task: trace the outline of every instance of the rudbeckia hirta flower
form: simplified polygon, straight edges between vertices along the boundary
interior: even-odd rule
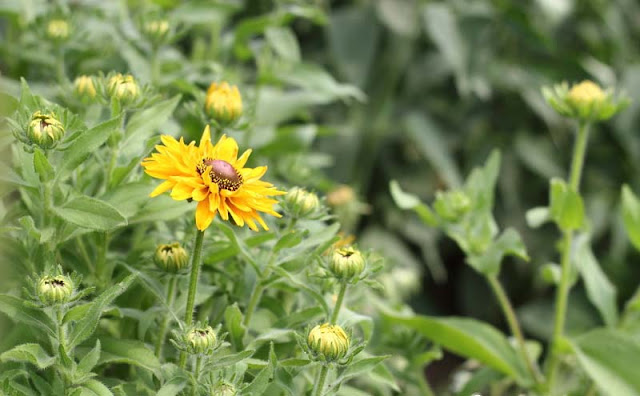
[[[181,137],[179,141],[165,134],[161,138],[163,145],[155,146],[158,152],[142,161],[146,173],[153,177],[165,180],[149,195],[153,197],[170,190],[173,200],[193,200],[198,202],[196,213],[196,227],[203,232],[211,223],[218,212],[224,221],[231,219],[239,226],[246,224],[254,231],[258,231],[257,221],[265,230],[269,230],[258,211],[279,217],[281,216],[272,209],[277,200],[268,197],[286,193],[278,190],[270,183],[260,180],[267,170],[266,166],[251,168],[244,167],[251,153],[249,148],[238,158],[238,145],[234,139],[223,135],[215,145],[211,143],[210,128],[206,126],[198,147],[194,141],[187,145]]]

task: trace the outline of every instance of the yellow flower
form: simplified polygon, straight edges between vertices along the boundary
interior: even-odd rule
[[[85,75],[81,75],[74,80],[74,87],[75,91],[78,96],[83,97],[94,98],[96,95],[96,89],[93,80],[90,76]]]
[[[225,81],[220,84],[212,83],[207,91],[205,102],[205,110],[208,115],[222,125],[227,125],[238,119],[241,115],[243,110],[242,103],[242,99],[238,88],[234,85],[230,85]]]
[[[239,226],[246,224],[254,231],[258,231],[257,222],[267,231],[268,227],[257,212],[263,212],[280,218],[278,213],[273,210],[273,205],[278,202],[268,196],[282,195],[286,193],[277,189],[273,185],[259,179],[265,174],[267,167],[248,168],[244,167],[251,153],[250,149],[246,151],[238,158],[238,146],[236,140],[223,135],[215,145],[211,144],[210,129],[207,125],[198,146],[193,142],[187,145],[182,138],[178,141],[172,137],[165,135],[161,137],[163,145],[155,146],[158,152],[145,159],[142,163],[146,173],[153,177],[166,180],[151,193],[152,198],[171,189],[171,197],[176,200],[194,200],[198,202],[196,213],[196,225],[199,230],[206,230],[218,212],[224,221],[231,219]]]
[[[327,361],[332,361],[340,359],[346,355],[350,345],[349,339],[345,331],[340,326],[327,323],[315,326],[309,333],[307,342],[310,349],[318,355],[323,355]]]
[[[51,39],[56,40],[64,40],[68,38],[69,34],[69,25],[67,21],[60,19],[55,19],[48,22],[47,28],[47,34]]]
[[[132,75],[123,75],[119,73],[110,78],[107,85],[108,87],[108,92],[110,96],[114,96],[124,102],[127,102],[136,98],[139,96],[140,90],[138,84]]]

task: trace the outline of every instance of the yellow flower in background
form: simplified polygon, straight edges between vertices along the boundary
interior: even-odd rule
[[[55,19],[48,22],[47,28],[47,33],[48,37],[54,40],[65,40],[69,37],[69,33],[70,29],[67,21],[60,19]]]
[[[243,108],[241,95],[238,89],[235,85],[230,85],[225,81],[220,84],[212,83],[208,89],[205,100],[205,111],[207,115],[222,125],[226,125],[231,123],[236,120],[241,116]]]
[[[266,166],[251,168],[244,167],[251,153],[250,149],[245,151],[238,159],[238,146],[235,140],[224,135],[214,146],[211,141],[209,126],[206,126],[198,147],[194,141],[187,145],[182,138],[178,141],[167,134],[161,137],[163,145],[155,146],[158,152],[142,161],[142,165],[150,176],[165,180],[150,195],[154,197],[170,190],[172,198],[176,200],[192,199],[198,202],[196,213],[196,226],[201,231],[207,229],[218,212],[224,221],[231,219],[239,226],[246,224],[254,231],[259,231],[256,222],[260,224],[264,230],[269,230],[258,211],[279,217],[281,216],[272,209],[277,200],[268,197],[285,194],[270,183],[260,180],[267,170]]]

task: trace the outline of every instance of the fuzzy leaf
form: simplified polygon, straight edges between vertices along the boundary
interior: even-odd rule
[[[551,180],[550,191],[550,211],[551,217],[557,224],[561,230],[565,231],[578,229],[582,227],[584,222],[584,206],[582,198],[579,193],[569,188],[563,180],[555,178]]]
[[[161,363],[150,348],[144,343],[138,340],[117,339],[108,337],[101,337],[102,353],[97,364],[102,365],[108,363],[125,363],[137,366],[154,372],[160,369]]]
[[[26,344],[22,344],[15,347],[10,350],[5,352],[0,355],[0,361],[5,361],[26,362],[34,365],[40,369],[44,369],[52,365],[56,360],[56,358],[48,355],[46,351],[38,344],[30,343]]]
[[[119,211],[109,204],[98,199],[87,196],[81,196],[70,201],[59,207],[53,207],[52,210],[56,215],[68,222],[81,227],[102,231],[108,231],[127,224],[127,220]]]
[[[55,337],[56,333],[55,330],[56,326],[49,316],[48,316],[39,309],[26,306],[22,299],[8,295],[0,295],[0,312],[4,313],[15,321],[20,322],[43,329],[50,335]]]
[[[627,234],[633,245],[636,249],[640,250],[640,200],[626,184],[622,188],[622,215],[624,224]]]

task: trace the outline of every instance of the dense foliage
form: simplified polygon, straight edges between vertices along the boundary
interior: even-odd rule
[[[474,395],[640,395],[637,367],[640,362],[640,269],[634,264],[640,248],[639,143],[634,129],[640,111],[638,53],[640,5],[630,0],[610,2],[462,0],[288,1],[10,1],[0,2],[0,273],[0,394],[17,395]]]

